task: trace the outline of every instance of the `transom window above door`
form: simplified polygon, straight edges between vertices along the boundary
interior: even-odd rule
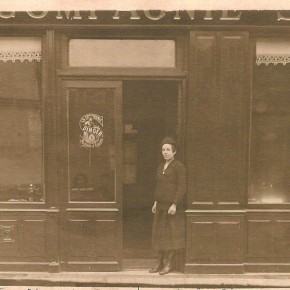
[[[71,39],[69,42],[69,62],[70,66],[81,67],[79,66],[100,67],[157,67],[174,68],[176,65],[175,57],[176,53],[175,42],[174,40],[160,40],[120,39]]]

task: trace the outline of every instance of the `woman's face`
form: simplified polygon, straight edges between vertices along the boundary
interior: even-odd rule
[[[168,144],[164,144],[162,147],[162,152],[163,156],[166,161],[173,159],[176,152],[175,150],[173,153],[172,146],[173,145]]]

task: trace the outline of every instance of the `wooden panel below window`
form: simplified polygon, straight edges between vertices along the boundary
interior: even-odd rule
[[[0,222],[0,257],[10,257],[17,256],[19,252],[18,249],[19,245],[18,232],[18,225],[17,220],[13,219],[9,220],[5,220],[1,219]]]
[[[46,212],[40,211],[39,212],[31,210],[23,211],[17,211],[17,210],[9,212],[4,210],[1,214],[0,225],[0,263],[2,271],[48,271],[50,263],[52,262],[57,266],[58,261],[57,257],[52,260],[53,253],[46,244],[50,238],[48,232],[52,230],[49,229],[48,222],[50,216]],[[57,235],[57,233],[53,233],[53,235]]]
[[[95,258],[94,247],[94,229],[91,220],[87,219],[69,219],[68,221],[67,244],[62,246],[67,246],[68,252],[68,256],[71,259],[78,258],[83,259],[90,260]]]
[[[248,242],[247,253],[248,257],[261,258],[259,257],[269,258],[271,255],[273,243],[273,234],[271,221],[269,220],[263,219],[265,220],[248,220],[248,226],[247,224],[248,232]]]
[[[115,271],[119,269],[120,255],[119,256],[120,246],[117,242],[120,238],[120,230],[117,212],[93,212],[88,211],[87,213],[81,212],[69,213],[63,221],[62,246],[61,248],[62,256],[63,269],[69,271],[108,271],[106,270]]]
[[[47,229],[46,222],[47,218],[46,215],[37,214],[33,215],[21,214],[17,214],[13,213],[12,215],[6,214],[7,219],[0,220],[0,257],[3,257],[4,261],[8,256],[10,261],[13,257],[20,261],[31,261],[44,260],[47,256],[47,250],[46,243],[47,235],[46,233]]]
[[[216,237],[216,233],[215,224],[209,221],[191,221],[190,226],[188,229],[188,236],[191,238],[187,240],[190,246],[188,253],[189,257],[188,258],[192,260],[196,259],[197,260],[202,260],[210,262],[214,259],[216,252],[216,245],[215,241]],[[211,241],[210,243],[204,241]]]
[[[117,235],[117,231],[116,220],[96,220],[95,223],[95,255],[101,260],[109,260],[107,259],[115,260],[117,257],[117,241],[116,239]]]
[[[206,215],[191,215],[187,217],[187,262],[188,263],[235,263],[242,262],[243,250],[243,216],[238,216]]]
[[[275,229],[275,235],[274,252],[277,258],[278,257],[287,257],[289,262],[290,254],[290,217],[289,217],[285,220],[276,220],[274,225]]]
[[[230,220],[217,222],[216,226],[217,228],[217,238],[218,260],[225,262],[230,261],[237,261],[241,260],[242,256],[243,238],[243,234],[241,226],[242,221],[236,221],[232,221]]]
[[[272,213],[263,212],[265,213],[254,214],[250,214],[247,220],[247,249],[246,253],[247,261],[252,262],[261,262],[265,263],[274,262],[285,262],[289,261],[290,253],[290,213]]]
[[[290,265],[289,261],[290,255],[290,212],[273,210],[266,210],[264,211],[260,211],[247,213],[247,234],[245,258],[244,260],[246,272],[285,272],[289,273],[290,269]]]
[[[47,252],[46,245],[46,220],[44,219],[32,219],[28,218],[28,219],[25,218],[22,223],[21,229],[22,233],[22,240],[21,251],[20,253],[22,257],[45,257]]]

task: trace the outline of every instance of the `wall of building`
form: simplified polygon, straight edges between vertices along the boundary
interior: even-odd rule
[[[247,27],[184,27],[177,32],[178,26],[167,27],[164,37],[164,30],[142,26],[132,32],[132,27],[124,33],[128,39],[137,37],[178,39],[176,68],[168,71],[147,69],[112,70],[93,68],[72,69],[68,64],[67,41],[73,35],[81,36],[82,32],[71,27],[64,30],[61,25],[56,28],[34,30],[32,26],[28,34],[36,34],[43,39],[43,52],[41,90],[41,102],[36,106],[43,108],[44,120],[44,146],[45,200],[37,203],[1,203],[0,238],[0,264],[2,270],[85,271],[120,271],[122,258],[122,212],[120,188],[114,201],[90,205],[71,204],[67,202],[65,179],[65,171],[68,160],[63,147],[67,132],[63,125],[66,114],[64,94],[78,82],[78,86],[87,81],[113,82],[116,87],[125,79],[155,79],[175,80],[182,84],[179,88],[179,137],[184,147],[182,154],[187,168],[188,182],[186,218],[187,226],[186,262],[185,271],[191,273],[286,272],[290,270],[289,233],[289,209],[286,205],[249,203],[249,196],[252,90],[254,60],[253,55],[253,30]],[[116,38],[121,32],[111,27],[110,34],[105,30],[100,31],[93,26],[88,33],[91,38],[111,35]],[[0,100],[1,105],[16,105],[6,100]]]

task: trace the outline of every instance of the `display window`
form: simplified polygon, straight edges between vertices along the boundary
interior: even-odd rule
[[[42,60],[41,38],[35,37],[0,37],[0,119],[1,123],[0,130],[0,146],[2,154],[0,156],[0,201],[13,203],[44,202],[44,193],[43,154],[43,119],[41,89],[41,58]]]
[[[290,85],[289,81],[290,71],[290,40],[272,38],[266,39],[258,39],[256,42],[256,62],[254,67],[253,86],[251,132],[251,173],[249,202],[261,204],[281,204],[290,202]]]

